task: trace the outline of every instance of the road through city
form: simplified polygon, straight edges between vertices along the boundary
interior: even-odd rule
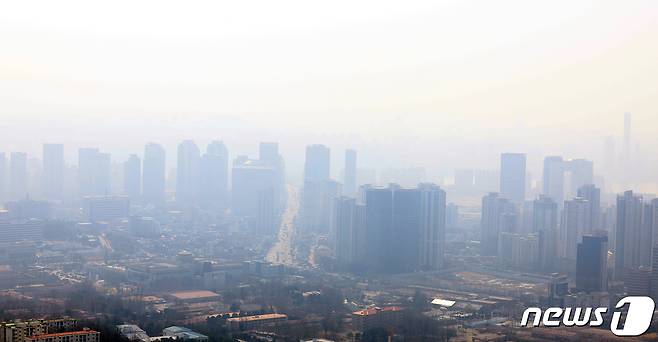
[[[266,261],[274,263],[289,265],[293,265],[295,264],[293,248],[293,239],[295,219],[299,210],[299,196],[298,189],[291,185],[287,185],[287,199],[286,208],[282,216],[281,222],[276,242],[269,251],[266,257]]]

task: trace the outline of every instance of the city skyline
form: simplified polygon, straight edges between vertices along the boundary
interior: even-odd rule
[[[311,2],[299,0],[232,2],[115,1],[106,3],[64,0],[44,3],[12,2],[0,6],[0,342],[261,341],[336,342],[437,341],[616,341],[627,335],[643,341],[658,341],[655,305],[658,300],[658,87],[658,4],[655,0],[554,2],[445,0]]]
[[[7,4],[0,15],[0,52],[1,147],[5,150],[38,153],[41,142],[59,142],[74,147],[105,148],[120,160],[135,152],[134,148],[153,140],[171,151],[181,140],[194,138],[201,146],[220,138],[238,154],[254,154],[254,145],[241,139],[246,135],[262,137],[264,141],[278,141],[293,171],[304,163],[298,147],[313,143],[360,150],[362,164],[373,168],[415,166],[424,158],[431,173],[446,175],[458,168],[492,169],[500,152],[527,152],[529,170],[539,175],[543,156],[558,155],[568,159],[584,157],[604,166],[610,150],[646,156],[635,169],[644,184],[658,171],[658,159],[650,153],[658,148],[653,131],[658,119],[651,99],[658,97],[651,80],[658,78],[654,64],[658,51],[651,38],[658,32],[657,10],[649,0],[624,5],[606,1],[533,5],[520,1],[486,4],[467,2],[362,3],[357,6],[342,1],[316,7],[294,1],[259,4],[268,11],[261,12],[243,4],[204,3],[182,9],[168,3],[148,1],[123,12],[121,4],[98,6],[72,0],[42,6],[36,11],[22,3]],[[622,114],[632,113],[630,141],[627,145]],[[462,150],[476,154],[476,158],[465,158]],[[656,193],[657,185],[641,184]]]
[[[400,183],[409,186],[428,181],[444,185],[451,185],[463,188],[466,185],[457,183],[471,177],[471,186],[486,180],[477,178],[487,173],[495,172],[509,181],[514,173],[507,176],[501,170],[517,167],[516,174],[525,174],[525,180],[517,179],[516,195],[506,194],[506,198],[514,198],[517,202],[521,196],[545,194],[554,199],[559,205],[570,196],[575,196],[579,187],[588,184],[604,185],[608,192],[620,192],[631,189],[645,193],[658,192],[658,182],[650,180],[644,181],[630,168],[612,171],[602,165],[582,156],[564,159],[560,156],[542,155],[513,152],[503,152],[497,156],[496,164],[485,168],[454,168],[444,167],[441,172],[431,167],[431,163],[426,161],[418,161],[414,166],[394,164],[378,165],[368,158],[368,154],[359,151],[359,172],[372,172],[375,181],[361,182],[375,184]],[[35,154],[12,150],[1,151],[6,157],[5,162],[8,169],[4,172],[11,173],[11,154],[25,158],[26,170],[41,172],[43,168],[48,169],[53,162],[57,167],[76,168],[84,167],[86,161],[94,155],[105,160],[112,170],[117,167],[125,167],[125,163],[130,161],[142,163],[142,159],[149,151],[142,152],[133,147],[125,157],[115,155],[102,148],[81,147],[74,149],[68,145],[60,143],[43,143],[41,151]],[[172,175],[182,165],[177,162],[180,152],[175,153],[182,143],[198,144],[196,139],[186,139],[178,142],[173,151],[169,151],[161,144],[154,142],[145,143],[141,149],[153,146],[163,150],[159,168],[164,167],[165,178],[171,179]],[[353,153],[359,150],[349,145],[341,150],[330,145],[327,149],[327,158],[337,161],[326,166],[329,178],[344,182],[346,162],[345,153]],[[284,175],[289,182],[303,184],[304,167],[300,168],[293,162],[293,167],[284,168]],[[224,149],[225,164],[247,154],[238,152],[222,141],[215,139],[208,141],[208,147],[221,142]],[[524,159],[519,166],[507,166],[503,161],[517,155]],[[286,162],[297,159],[304,155],[302,146],[291,158],[281,155]],[[628,155],[618,154],[615,163],[621,165],[625,162],[631,163]],[[400,172],[409,176],[414,172],[423,172],[414,176],[418,179],[407,184]],[[196,169],[203,158],[209,158],[208,153],[203,154],[199,151],[194,163]],[[533,160],[534,168],[529,168],[527,160]],[[638,154],[633,154],[635,160],[643,159]],[[61,182],[63,175],[52,176]],[[305,146],[324,146],[316,143]],[[98,189],[95,193],[103,193]],[[501,184],[502,178],[496,183]],[[48,178],[40,181],[47,182]],[[486,177],[496,176],[492,174]]]

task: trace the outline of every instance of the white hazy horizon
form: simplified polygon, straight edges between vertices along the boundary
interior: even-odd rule
[[[613,137],[617,155],[621,150],[624,111],[633,113],[633,145],[638,181],[644,189],[655,191],[658,168],[657,143],[658,53],[658,2],[556,1],[541,3],[522,1],[477,2],[473,1],[335,1],[323,3],[303,1],[174,2],[170,1],[111,2],[73,1],[42,2],[18,1],[0,5],[0,152],[23,151],[39,157],[41,142],[66,143],[67,162],[76,163],[76,148],[91,145],[112,152],[115,160],[123,161],[128,153],[142,153],[144,143],[154,141],[166,145],[170,164],[178,141],[192,137],[204,151],[208,140],[225,140],[233,155],[256,152],[258,141],[278,141],[291,169],[300,168],[305,144],[322,143],[332,146],[334,171],[342,167],[342,148],[353,147],[359,150],[361,166],[377,168],[425,166],[432,175],[450,175],[454,168],[496,168],[501,151],[525,151],[533,178],[541,177],[541,159],[549,154],[592,159],[599,174],[605,158],[604,140]]]

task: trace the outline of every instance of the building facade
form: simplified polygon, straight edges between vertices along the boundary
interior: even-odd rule
[[[526,155],[521,153],[504,153],[501,155],[500,174],[500,192],[501,196],[510,200],[516,203],[521,203],[525,200],[526,168]]]

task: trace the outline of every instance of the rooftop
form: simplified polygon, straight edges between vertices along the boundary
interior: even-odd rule
[[[28,340],[35,340],[53,337],[68,336],[83,335],[92,334],[96,334],[99,332],[92,330],[82,330],[80,331],[68,332],[45,334],[28,337]]]
[[[273,319],[282,318],[280,319],[287,318],[287,315],[283,314],[274,313],[272,314],[267,314],[250,316],[240,317],[234,317],[227,319],[227,321],[232,322],[244,322],[255,321]]]
[[[401,311],[402,309],[401,307],[395,306],[387,306],[389,307],[384,307],[382,308],[378,307],[374,307],[363,310],[353,312],[353,315],[362,316],[374,315],[377,314],[381,312],[392,312]]]
[[[452,307],[456,303],[455,301],[447,300],[439,298],[436,298],[431,301],[431,304],[446,307]]]
[[[216,297],[220,296],[216,293],[211,291],[203,290],[199,290],[197,291],[183,291],[171,293],[170,295],[175,298],[181,300],[192,299],[209,298]]]
[[[175,333],[184,332],[188,332],[192,330],[190,329],[185,327],[179,326],[171,326],[164,329],[166,332]]]

